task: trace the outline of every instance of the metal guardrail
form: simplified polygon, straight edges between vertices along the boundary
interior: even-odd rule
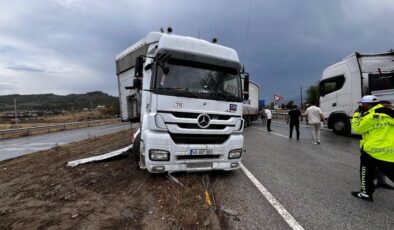
[[[277,120],[281,121],[286,122],[288,117],[288,113],[279,113],[273,112],[272,114],[272,118],[273,120]],[[302,117],[303,121],[306,121],[306,115],[302,114]]]
[[[119,123],[121,121],[118,119],[106,119],[104,120],[98,120],[79,122],[74,122],[57,124],[53,125],[41,126],[26,128],[8,129],[4,130],[0,130],[0,136],[1,140],[6,139],[19,137],[23,136],[27,136],[47,133],[54,132],[70,130],[90,127],[109,124]]]

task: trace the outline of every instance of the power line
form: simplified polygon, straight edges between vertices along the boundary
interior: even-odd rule
[[[300,108],[302,108],[303,102],[303,94],[302,87],[300,87],[300,98],[301,96],[300,100],[301,98],[300,104]]]
[[[247,22],[245,38],[244,49],[243,56],[243,60],[247,59],[246,58],[247,51],[247,47],[249,31],[250,20],[252,4],[252,0],[249,1],[249,6]]]
[[[15,122],[16,127],[18,123],[17,112],[17,99],[15,96],[14,101],[14,108]]]

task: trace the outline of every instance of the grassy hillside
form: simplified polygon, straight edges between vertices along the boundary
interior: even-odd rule
[[[29,110],[82,110],[83,108],[87,108],[91,109],[95,108],[99,105],[104,105],[107,107],[118,106],[118,98],[99,91],[89,92],[85,94],[72,94],[64,96],[52,94],[17,95],[19,94],[12,95],[8,95],[0,96],[0,111],[8,111],[13,110],[14,106],[14,98],[18,99],[17,100],[18,111]]]

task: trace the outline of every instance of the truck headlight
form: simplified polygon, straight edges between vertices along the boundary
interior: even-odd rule
[[[231,150],[228,155],[228,158],[231,159],[237,159],[241,157],[242,155],[242,149],[233,149],[235,150]]]
[[[160,128],[161,129],[167,129],[167,127],[162,116],[160,114],[156,114],[155,117],[155,121],[156,127]]]
[[[149,151],[149,157],[151,161],[169,161],[170,159],[170,154],[169,152],[165,150],[152,149],[150,150]]]

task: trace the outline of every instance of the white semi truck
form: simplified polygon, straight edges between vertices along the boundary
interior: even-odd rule
[[[116,57],[116,71],[118,80],[122,120],[132,120],[140,122],[140,127],[134,136],[134,141],[132,153],[137,155],[140,167],[154,173],[182,171],[233,170],[240,167],[243,150],[243,101],[248,99],[248,94],[243,92],[240,71],[241,67],[237,52],[233,49],[200,39],[159,32],[151,32],[144,38],[120,53]],[[247,78],[245,84],[249,84]]]
[[[319,86],[320,94],[320,106],[328,125],[336,134],[345,135],[351,133],[351,125],[350,120],[354,111],[358,108],[358,103],[364,95],[375,95],[381,100],[387,100],[394,103],[394,53],[391,49],[390,52],[378,54],[364,54],[356,53],[348,57],[337,63],[330,66],[324,70]]]
[[[259,114],[259,85],[253,81],[249,80],[249,74],[244,72],[241,75],[242,80],[243,78],[242,85],[243,88],[249,95],[248,99],[243,101],[243,116],[242,116],[245,122],[245,126],[247,126],[251,125],[253,121],[254,121],[258,118]],[[245,81],[250,83],[248,85],[244,85]]]

